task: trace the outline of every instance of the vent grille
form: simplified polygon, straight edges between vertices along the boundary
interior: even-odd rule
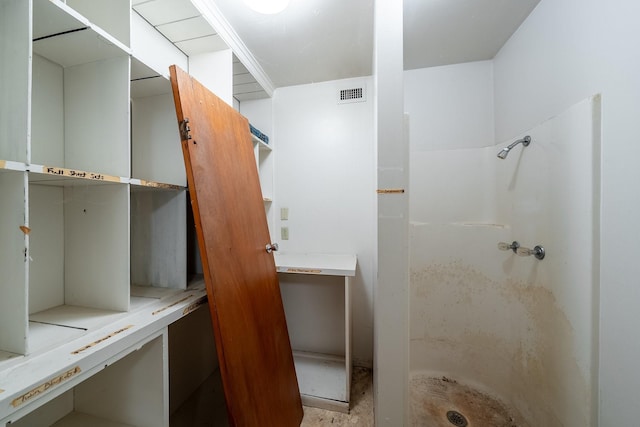
[[[355,99],[359,99],[363,97],[362,88],[355,88],[353,89],[344,89],[340,91],[340,100],[343,101]]]
[[[365,87],[354,87],[356,88],[342,89],[338,91],[338,104],[352,103],[357,102],[362,102],[366,101],[365,92]]]

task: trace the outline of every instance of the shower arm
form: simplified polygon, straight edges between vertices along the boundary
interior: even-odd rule
[[[521,143],[526,147],[530,144],[531,140],[531,137],[529,136],[525,136],[525,137],[512,143],[506,147],[507,150],[511,150],[512,149],[517,145]]]

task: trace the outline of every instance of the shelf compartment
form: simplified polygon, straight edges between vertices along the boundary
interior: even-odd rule
[[[258,168],[261,187],[264,199],[272,199],[273,195],[273,163],[271,147],[267,146],[261,141],[256,144],[258,145],[257,154]]]
[[[82,0],[65,0],[66,5],[84,16],[91,22],[126,46],[130,46],[130,29],[131,25],[130,21],[131,9],[130,0],[94,0],[90,1]]]
[[[32,109],[31,164],[82,170],[117,176],[130,176],[129,121],[129,58],[125,56],[65,67],[35,53],[32,62],[33,84],[31,99]]]
[[[174,102],[170,82],[139,61],[133,60],[131,88],[131,119],[132,139],[131,143],[132,159],[132,177],[143,180],[166,183],[185,187],[187,183]]]
[[[349,406],[349,397],[345,394],[349,391],[345,384],[348,382],[344,357],[313,353],[294,351],[294,361],[301,395],[303,400],[303,404],[316,407],[320,406],[326,409],[348,412]]]
[[[143,98],[148,96],[172,94],[172,90],[170,82],[168,78],[145,64],[144,62],[132,56],[131,65],[131,73],[130,77],[131,81],[131,98]]]
[[[29,315],[29,347],[30,353],[40,353],[59,345],[77,338],[122,319],[127,316],[127,312],[122,312],[84,307],[65,305],[62,305]],[[137,308],[154,301],[148,299],[144,301],[136,301]]]
[[[128,185],[122,184],[51,176],[46,174],[29,173],[29,267],[28,301],[29,313],[34,315],[51,310],[72,310],[71,306],[125,313],[129,308],[129,217],[129,206]],[[28,349],[41,347],[39,343],[30,341]]]
[[[25,233],[28,229],[19,228],[28,226],[27,181],[26,173],[22,172],[0,169],[0,194],[2,198],[0,221],[0,232],[2,236],[0,240],[0,292],[0,326],[0,351],[18,354],[24,354],[27,349],[27,321],[28,315],[27,288],[28,266],[25,253],[28,247],[28,238]]]
[[[310,353],[321,353],[342,356],[346,355],[345,342],[346,338],[345,323],[345,278],[340,276],[324,276],[308,274],[278,274],[291,344],[294,350]],[[310,333],[310,331],[322,331],[322,333]]]
[[[291,343],[294,350],[294,357],[299,385],[304,405],[344,412],[349,410],[351,372],[351,279],[356,273],[357,259],[356,255],[346,254],[275,253],[276,268],[278,272]]]
[[[130,313],[125,312],[67,305],[60,305],[40,312],[29,314],[29,352],[35,354],[44,352],[57,346],[114,323],[125,318]],[[156,302],[160,298],[155,298],[145,295],[145,296],[131,296],[129,312],[137,311]]]
[[[113,317],[109,324],[90,331],[78,338],[30,355],[11,358],[9,354],[3,352],[0,367],[0,389],[4,390],[0,395],[0,424],[13,423],[35,409],[46,404],[101,370],[137,350],[160,335],[165,335],[168,326],[177,320],[206,304],[206,292],[202,289],[192,289],[188,292],[165,289],[163,298],[137,297],[133,298],[133,311]],[[32,393],[48,384],[52,386],[41,393]],[[135,425],[166,425],[151,422]],[[49,421],[37,425],[51,425],[54,421]],[[130,403],[135,406],[136,400],[131,398]],[[59,415],[56,419],[67,413],[70,409]],[[161,372],[167,373],[166,365]],[[62,382],[56,380],[63,375]],[[36,425],[26,422],[22,425]],[[92,316],[86,320],[95,320]],[[157,375],[152,374],[155,381]],[[70,376],[65,375],[72,371]],[[163,347],[167,347],[166,341]]]
[[[197,389],[193,391],[180,407],[170,414],[170,425],[173,427],[188,427],[196,425],[211,425],[229,427],[228,416],[225,399],[220,370],[216,369]]]
[[[142,98],[161,95],[171,95],[171,90],[169,81],[164,77],[159,75],[135,78],[132,75],[131,86],[131,96],[133,99],[138,98]]]
[[[209,308],[207,304],[204,304],[193,312],[168,326],[169,352],[169,382],[170,386],[169,393],[170,398],[169,407],[169,414],[172,415],[190,399],[194,392],[202,384],[218,369],[218,362]],[[194,423],[188,423],[182,425],[194,425]],[[208,401],[207,405],[213,403]]]
[[[269,229],[270,236],[273,236],[273,210],[272,206],[273,196],[273,166],[272,147],[260,139],[252,133],[250,133],[254,151],[263,199],[265,212]]]
[[[33,52],[46,58],[64,67],[69,67],[103,60],[116,57],[127,57],[130,52],[129,48],[110,34],[91,22],[85,17],[68,5],[58,0],[33,0]],[[103,0],[99,2],[83,2],[77,1],[73,4],[81,7],[86,13],[95,8],[92,18],[103,22],[114,21],[113,16],[120,17],[126,21],[118,23],[119,27],[129,22],[128,13],[118,12],[118,8]],[[128,35],[122,30],[120,36],[128,39]],[[92,4],[83,7],[82,2]],[[124,3],[120,0],[112,4]],[[111,12],[104,13],[105,9]]]
[[[30,320],[29,325],[29,353],[35,353],[45,351],[63,343],[67,342],[80,337],[85,334],[87,330],[85,328],[69,327],[63,325],[59,325]],[[46,317],[46,312],[42,312],[39,316]]]
[[[55,325],[82,330],[94,330],[120,319],[126,315],[126,313],[100,309],[63,305],[44,311],[31,314],[29,319],[33,323]]]
[[[98,0],[90,2],[75,0],[64,2],[57,0],[33,0],[32,58],[31,65],[32,89],[27,98],[31,100],[31,139],[29,149],[32,157],[26,163],[93,171],[107,175],[129,176],[129,79],[129,50],[127,46],[90,21],[98,22],[128,43],[129,7],[125,1]]]
[[[162,288],[149,286],[131,285],[130,291],[131,299],[131,309],[132,311],[137,309],[138,301],[158,300],[163,298],[167,296],[171,293],[171,290],[167,288]]]
[[[131,262],[131,285],[138,287],[146,286],[177,289],[186,289],[187,285],[186,222],[186,189],[179,187],[170,186],[153,183],[153,185],[131,185],[130,196],[131,200],[130,227],[131,242],[130,246]]]
[[[24,24],[29,22],[29,1],[19,0],[5,0],[0,3],[0,57],[0,91],[1,95],[0,100],[0,159],[28,163],[28,121],[30,74],[30,52],[31,38],[29,26]]]
[[[95,426],[99,427],[148,426],[168,426],[168,377],[166,368],[167,364],[167,334],[164,332],[141,345],[139,349],[130,353],[111,364],[107,364],[95,374],[15,422],[12,426],[52,425],[58,427]]]
[[[251,134],[251,138],[254,145],[258,147],[260,150],[267,151],[267,152],[272,151],[272,146],[262,140],[252,133]]]

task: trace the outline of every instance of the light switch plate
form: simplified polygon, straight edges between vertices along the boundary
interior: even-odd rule
[[[280,219],[283,220],[288,220],[288,216],[289,212],[288,208],[284,207],[283,206],[280,210]]]

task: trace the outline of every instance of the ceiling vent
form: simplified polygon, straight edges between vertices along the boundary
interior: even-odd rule
[[[344,104],[358,102],[366,102],[366,94],[364,84],[363,86],[346,89],[342,89],[338,91],[338,104]]]

